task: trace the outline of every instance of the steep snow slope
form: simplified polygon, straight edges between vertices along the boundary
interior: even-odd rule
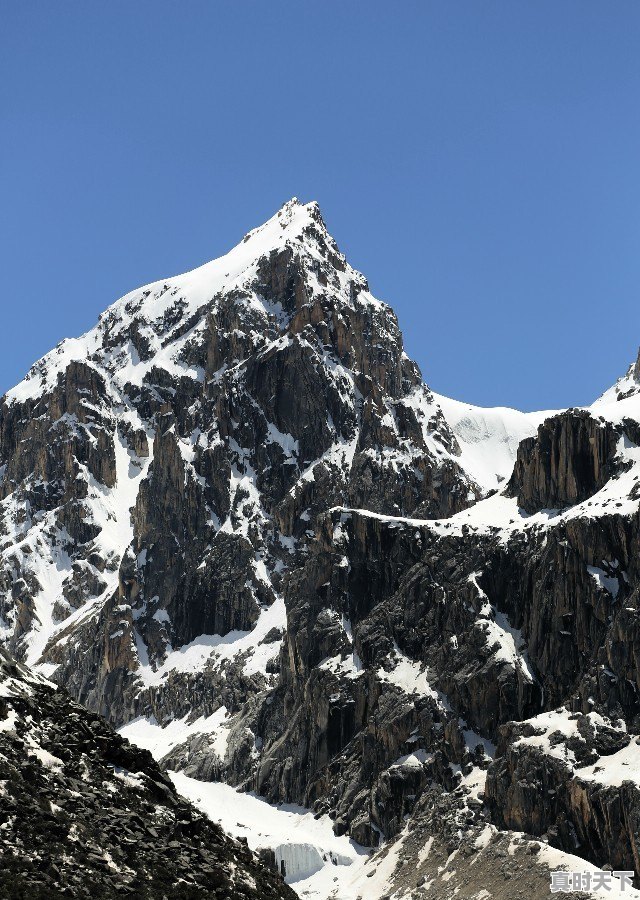
[[[518,447],[521,441],[535,434],[539,424],[555,412],[549,411],[526,413],[505,407],[485,408],[473,406],[435,393],[434,398],[442,410],[445,418],[455,435],[461,450],[459,463],[471,477],[487,491],[497,489],[510,477],[516,457]]]
[[[237,838],[246,838],[252,850],[268,848],[274,852],[278,868],[285,871],[285,879],[300,896],[316,900],[326,900],[336,889],[336,884],[342,886],[369,856],[369,852],[346,837],[337,837],[333,832],[333,822],[327,817],[316,818],[311,811],[289,804],[271,806],[253,794],[241,793],[222,783],[204,782],[190,778],[181,773],[172,773],[172,780],[177,790],[203,812]]]
[[[403,829],[400,835],[374,852],[360,847],[345,836],[336,837],[331,820],[290,804],[272,806],[253,794],[241,793],[222,783],[197,781],[180,773],[172,773],[172,780],[176,788],[201,811],[235,837],[246,838],[251,850],[272,849],[278,865],[288,874],[284,878],[300,897],[311,900],[380,900],[384,897],[410,897],[418,884],[422,889],[419,896],[436,900],[453,897],[480,900],[513,900],[513,880],[527,883],[527,895],[534,900],[550,896],[551,871],[602,873],[598,868],[577,857],[524,838],[514,832],[499,833],[492,825],[477,826],[465,847],[467,863],[456,853],[448,853],[439,837],[425,832],[424,823],[418,819]],[[581,896],[602,900],[638,900],[640,892],[605,875],[608,880],[601,889],[585,891]],[[509,860],[511,877],[507,880],[497,873],[495,851]]]
[[[531,514],[519,506],[517,499],[501,479],[502,489],[496,494],[433,526],[445,533],[461,532],[462,527],[485,531],[499,527],[505,537],[513,532],[532,529],[585,517],[591,518],[616,512],[622,515],[632,515],[639,509],[640,497],[636,486],[640,480],[640,449],[637,443],[638,438],[637,425],[640,421],[640,383],[634,379],[632,365],[628,373],[591,405],[580,409],[600,423],[606,423],[619,430],[615,455],[616,470],[600,489],[578,503],[565,505],[561,508],[546,508]],[[470,408],[468,414],[462,414],[462,404],[437,397],[463,450],[463,458],[467,454],[466,469],[471,473],[484,474],[484,484],[488,483],[491,462],[494,458],[502,462],[508,478],[512,471],[520,441],[535,435],[538,426],[547,419],[560,416],[562,411],[523,414],[510,410],[486,411]],[[485,438],[476,443],[473,436],[480,431]],[[503,412],[507,415],[508,429],[502,416]]]
[[[260,259],[289,245],[302,250],[319,261],[321,257],[313,241],[305,241],[304,232],[312,224],[316,208],[314,204],[303,206],[294,199],[263,225],[249,232],[242,241],[227,254],[187,273],[148,284],[129,293],[118,300],[101,315],[97,326],[79,338],[66,339],[34,365],[23,381],[5,395],[9,403],[35,399],[54,389],[58,377],[72,361],[88,361],[112,377],[109,386],[142,385],[153,366],[162,369],[177,377],[185,375],[202,380],[205,372],[181,359],[181,351],[194,335],[193,329],[203,329],[205,325],[201,318],[202,310],[217,295],[241,289],[255,281]],[[284,311],[257,295],[246,299],[263,321],[284,316]],[[145,338],[145,359],[141,359],[135,340],[140,332]],[[193,314],[199,314],[192,327],[178,335]]]

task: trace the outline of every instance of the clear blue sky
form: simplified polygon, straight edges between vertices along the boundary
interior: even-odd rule
[[[640,4],[635,0],[485,0],[378,2],[292,0],[217,2],[0,0],[0,255],[1,269],[0,392],[20,379],[32,362],[60,340],[88,329],[108,303],[140,284],[189,269],[225,251],[293,195],[318,200],[330,229],[354,266],[366,273],[375,294],[395,306],[407,345],[433,389],[474,403],[546,408],[589,402],[627,368],[640,342]]]

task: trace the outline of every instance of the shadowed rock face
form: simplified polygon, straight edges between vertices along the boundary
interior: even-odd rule
[[[572,513],[539,523],[522,516],[521,527],[510,530],[471,527],[453,519],[450,524],[394,520],[361,511],[337,510],[318,521],[317,540],[304,567],[290,577],[287,588],[288,632],[281,658],[281,682],[266,706],[246,714],[251,728],[264,737],[260,759],[232,765],[226,777],[250,784],[274,800],[297,800],[334,815],[338,831],[346,830],[360,842],[377,844],[379,828],[385,835],[398,834],[422,794],[433,784],[449,791],[473,770],[486,768],[489,762],[477,745],[498,744],[485,789],[489,813],[497,825],[543,836],[557,847],[603,864],[633,869],[637,866],[638,791],[633,783],[606,785],[607,761],[639,731],[638,588],[639,516],[617,513],[618,500],[608,512],[580,516]],[[524,728],[536,733],[536,716],[560,708],[563,720],[579,720],[579,736],[569,750],[573,762],[563,769],[555,755],[542,748],[515,747]],[[541,785],[559,796],[539,806]],[[627,465],[615,463],[610,478],[624,479]],[[423,765],[405,763],[420,748]],[[589,778],[580,772],[589,764],[599,766]],[[506,726],[511,720],[526,720],[524,725]],[[472,808],[468,823],[478,821]]]
[[[106,722],[73,703],[65,692],[33,676],[0,649],[0,816],[0,892],[3,898],[172,897],[283,900],[296,897],[277,875],[261,865],[245,845],[232,840],[176,794],[172,784],[148,752],[133,746],[117,735]]]
[[[597,728],[587,716],[575,712],[571,718],[575,724],[575,734],[568,738],[557,731],[551,735],[552,756],[534,743],[522,742],[521,738],[540,735],[544,730],[536,727],[536,719],[529,723],[512,723],[501,729],[497,761],[489,768],[486,786],[486,795],[496,822],[504,827],[536,834],[548,834],[555,845],[567,848],[579,846],[583,855],[601,865],[608,863],[618,870],[638,871],[640,859],[640,829],[638,823],[640,791],[631,778],[616,785],[606,785],[591,777],[594,768],[604,771],[606,764],[623,754],[632,760],[638,754],[637,738],[630,738],[626,732],[598,723]],[[575,758],[589,777],[581,777],[573,762]],[[632,767],[628,775],[635,775]]]
[[[602,865],[637,870],[639,800],[636,752],[622,782],[607,783],[608,765],[619,766],[617,754],[634,745],[640,729],[638,645],[638,516],[570,520],[549,528],[514,534],[508,541],[487,533],[435,534],[431,525],[390,521],[359,512],[336,511],[322,520],[314,549],[304,568],[290,578],[287,591],[288,631],[282,654],[280,684],[264,706],[245,711],[244,724],[264,738],[260,757],[232,761],[225,777],[253,787],[274,801],[296,800],[335,817],[335,829],[375,847],[379,834],[399,835],[407,816],[419,815],[419,798],[435,785],[448,792],[481,775],[487,767],[485,815],[500,827],[543,836],[554,846]],[[537,722],[548,711],[558,718],[568,737],[551,726],[549,745],[520,745],[520,737],[546,733]],[[482,823],[482,811],[472,805],[465,826],[470,829]],[[195,775],[208,756],[201,750],[191,761]],[[484,753],[496,745],[494,763]],[[609,559],[608,573],[595,569]],[[557,757],[566,744],[566,759]]]
[[[273,799],[294,798],[334,814],[337,825],[361,841],[377,843],[377,828],[394,835],[429,784],[449,790],[458,782],[452,771],[488,765],[473,749],[467,726],[498,746],[486,786],[489,814],[498,826],[546,836],[553,845],[603,865],[637,869],[639,793],[635,782],[606,784],[607,762],[638,733],[640,676],[638,653],[638,514],[575,518],[505,536],[466,529],[447,535],[430,525],[380,519],[364,513],[337,511],[326,519],[312,557],[289,584],[287,645],[281,657],[281,685],[255,725],[265,742],[253,784]],[[563,720],[578,720],[578,736],[569,746],[569,765],[543,747],[516,746],[522,734],[536,733],[536,715],[560,708]],[[426,752],[423,767],[400,765],[418,746]],[[588,765],[596,765],[595,774],[580,773]],[[638,778],[632,760],[628,778]],[[528,722],[508,726],[512,719]]]
[[[544,509],[562,508],[579,503],[595,494],[606,482],[612,474],[612,464],[619,435],[616,428],[605,422],[599,422],[586,411],[571,410],[561,415],[548,419],[539,427],[537,436],[521,441],[509,488],[521,507],[531,514]]]

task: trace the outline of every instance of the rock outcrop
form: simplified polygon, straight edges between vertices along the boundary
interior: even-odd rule
[[[521,442],[510,484],[510,488],[522,508],[531,514],[546,509],[562,508],[582,502],[602,488],[611,475],[619,435],[617,429],[605,421],[599,421],[586,410],[570,410],[561,415],[548,419],[539,427],[537,435]]]
[[[616,870],[638,871],[640,867],[640,790],[637,779],[638,737],[631,738],[624,729],[612,727],[596,714],[568,714],[562,708],[552,714],[544,714],[526,723],[512,723],[502,729],[496,761],[489,769],[486,785],[486,797],[496,823],[503,827],[538,835],[544,834],[556,845],[584,856],[599,865],[612,865]],[[615,769],[619,776],[612,778],[607,774]]]

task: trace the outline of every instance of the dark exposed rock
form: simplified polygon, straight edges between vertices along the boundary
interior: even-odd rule
[[[495,821],[502,826],[538,835],[547,834],[553,845],[582,855],[601,866],[609,863],[614,869],[638,871],[640,842],[640,790],[633,780],[634,768],[629,769],[629,779],[617,786],[602,784],[594,777],[583,778],[571,762],[575,750],[582,751],[582,763],[588,757],[598,759],[597,744],[587,736],[577,743],[558,735],[553,756],[536,745],[517,742],[524,729],[518,722],[503,729],[496,762],[489,769],[486,786],[486,796]],[[604,728],[610,732],[611,743],[606,749],[611,752],[629,743],[629,735]],[[589,722],[585,727],[589,730],[594,727]]]
[[[245,242],[258,241],[252,266],[245,260],[235,281],[192,286],[188,276],[161,282],[127,296],[107,310],[81,349],[61,347],[35,365],[24,384],[0,404],[0,463],[5,463],[0,495],[10,500],[1,530],[9,547],[20,537],[19,549],[1,563],[0,616],[8,623],[9,647],[25,659],[36,631],[55,635],[36,655],[56,668],[52,676],[84,703],[121,725],[135,714],[176,709],[177,698],[161,684],[151,692],[139,677],[141,668],[160,669],[169,654],[206,635],[246,632],[283,594],[285,576],[303,560],[314,537],[316,516],[341,503],[401,515],[448,516],[480,496],[480,489],[459,464],[457,440],[414,363],[405,355],[396,318],[389,307],[370,297],[365,277],[351,269],[326,230],[317,206],[291,203]],[[41,621],[35,606],[53,580],[62,584],[51,621]],[[273,656],[254,681],[260,691],[275,679]],[[236,665],[235,684],[245,683],[247,701],[256,687],[242,675],[245,659]],[[72,615],[85,604],[95,604],[91,615]],[[53,574],[47,568],[51,559],[60,560]],[[272,245],[259,237],[266,228]]]
[[[561,508],[578,503],[590,497],[604,485],[612,473],[612,464],[619,435],[618,431],[608,423],[598,421],[588,411],[571,410],[549,419],[539,426],[538,435],[521,442],[509,487],[521,507],[531,514],[543,509]]]

